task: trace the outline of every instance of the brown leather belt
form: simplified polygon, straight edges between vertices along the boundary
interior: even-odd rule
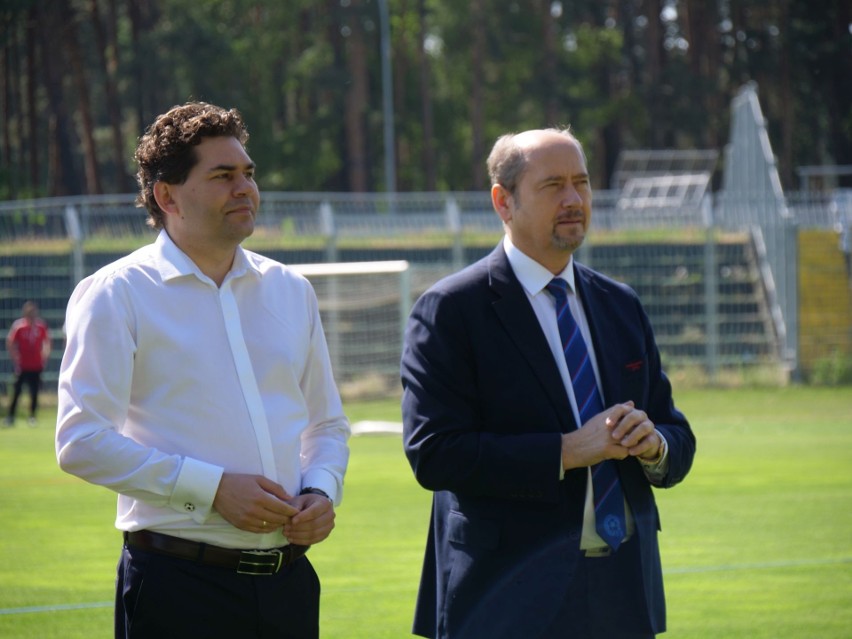
[[[125,544],[129,547],[145,551],[174,557],[212,566],[233,570],[238,573],[259,576],[277,574],[282,567],[289,566],[297,560],[305,555],[310,546],[291,545],[265,550],[244,550],[224,548],[183,539],[146,530],[124,532]]]

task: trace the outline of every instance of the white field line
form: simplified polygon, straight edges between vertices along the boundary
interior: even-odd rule
[[[823,559],[786,560],[771,562],[760,562],[745,564],[737,564],[713,566],[700,566],[669,569],[664,569],[664,574],[693,574],[711,572],[733,571],[744,570],[759,570],[781,568],[788,568],[852,563],[852,557],[839,557],[841,558]]]
[[[31,613],[54,612],[59,611],[110,607],[114,605],[113,601],[107,602],[97,602],[70,604],[60,604],[40,606],[34,606],[0,609],[0,615],[24,614]]]

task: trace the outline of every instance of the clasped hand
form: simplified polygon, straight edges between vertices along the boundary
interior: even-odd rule
[[[257,533],[268,533],[280,528],[290,543],[301,545],[311,545],[326,539],[334,527],[335,514],[332,502],[321,495],[310,494],[290,496],[281,485],[262,476],[245,474],[224,473],[222,477],[212,507],[227,521],[239,529]]]
[[[606,459],[623,459],[629,456],[649,458],[653,458],[662,442],[656,432],[655,427],[644,411],[635,408],[633,401],[616,404],[591,418],[579,429],[562,436],[562,459],[565,470],[594,465]]]

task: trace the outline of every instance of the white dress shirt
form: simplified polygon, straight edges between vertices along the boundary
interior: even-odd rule
[[[349,452],[347,442],[350,431],[334,381],[315,294],[308,280],[277,262],[240,248],[220,288],[162,231],[155,242],[103,268],[78,284],[70,299],[66,318],[67,344],[59,376],[56,451],[60,465],[66,471],[119,493],[116,526],[122,530],[151,529],[184,538],[232,548],[269,548],[288,544],[280,530],[259,535],[235,528],[211,508],[223,472],[258,474],[280,483],[291,496],[308,486],[323,489],[339,504]]]
[[[559,332],[553,297],[546,290],[546,286],[555,277],[550,271],[514,246],[508,236],[504,236],[503,244],[509,263],[522,286],[530,302],[549,345],[560,373],[577,424],[582,424]],[[568,299],[569,308],[587,345],[590,360],[599,392],[601,388],[600,376],[587,319],[582,305],[576,294],[572,256],[563,272],[556,276],[565,280],[569,284]],[[589,467],[583,526],[580,548],[584,549],[601,548],[608,544],[596,533],[593,493],[590,468]],[[664,476],[669,462],[665,456],[659,463],[652,467],[643,464],[646,473],[652,481],[656,476]],[[631,537],[635,530],[634,518],[625,499],[626,538]],[[560,458],[560,479],[564,476]]]

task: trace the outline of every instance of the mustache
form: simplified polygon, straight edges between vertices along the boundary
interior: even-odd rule
[[[556,219],[556,223],[565,222],[583,221],[585,218],[583,211],[579,210],[572,210],[570,211],[566,211],[559,214]]]

